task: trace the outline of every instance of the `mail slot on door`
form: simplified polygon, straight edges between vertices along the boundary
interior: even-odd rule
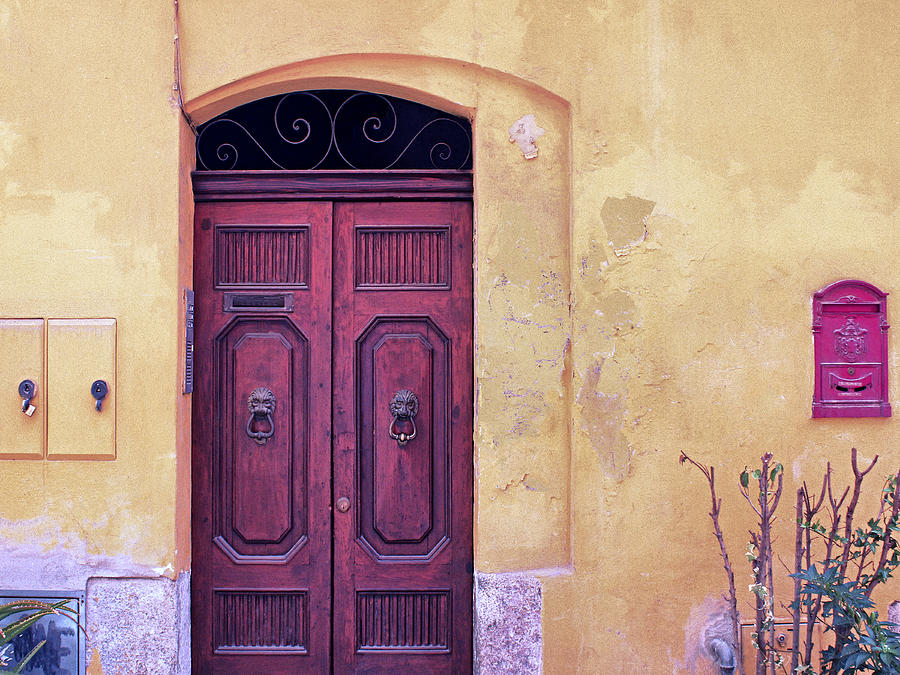
[[[887,343],[886,294],[867,282],[855,280],[845,280],[831,284],[813,295],[813,322],[815,367],[815,384],[812,417],[889,417],[892,411],[887,398],[888,387],[887,372]]]

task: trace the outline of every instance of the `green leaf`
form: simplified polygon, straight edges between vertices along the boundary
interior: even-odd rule
[[[2,628],[2,635],[0,635],[0,646],[8,643],[32,625],[43,617],[53,615],[64,616],[78,623],[77,612],[68,606],[72,599],[64,599],[51,604],[34,600],[20,600],[0,606],[0,619],[19,614],[27,614],[24,616],[16,619]]]
[[[48,610],[44,610],[15,621],[4,628],[5,637],[0,639],[0,644],[5,644],[11,641],[21,633],[45,616],[55,613]]]
[[[769,480],[773,482],[778,475],[783,472],[783,468],[782,464],[778,463],[773,468],[770,473],[770,477]]]
[[[44,640],[39,643],[23,658],[12,672],[18,674],[22,673],[24,668],[28,663],[44,645],[47,642]]]
[[[746,489],[749,485],[749,473],[746,468],[740,475],[740,484]]]
[[[51,605],[44,602],[33,600],[19,600],[1,605],[0,606],[0,620],[4,619],[15,614],[35,610],[47,610],[51,609]]]

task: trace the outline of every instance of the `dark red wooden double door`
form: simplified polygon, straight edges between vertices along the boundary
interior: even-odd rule
[[[472,557],[472,203],[465,201],[222,201],[197,204],[195,222],[195,385],[193,405],[192,630],[194,673],[462,673],[471,669]]]

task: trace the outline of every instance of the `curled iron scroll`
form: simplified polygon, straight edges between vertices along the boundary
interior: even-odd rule
[[[258,387],[248,396],[248,407],[251,414],[246,427],[247,435],[258,444],[263,445],[274,435],[274,422],[272,416],[276,409],[276,398],[272,391],[265,387]],[[268,427],[266,430],[253,430],[253,424],[255,420],[265,421]]]
[[[411,101],[375,93],[346,90],[308,90],[273,96],[245,103],[199,126],[196,146],[197,170],[249,170],[436,169],[468,170],[472,165],[471,125],[467,119]]]
[[[399,446],[402,447],[415,438],[417,432],[414,418],[418,414],[419,404],[417,396],[411,390],[403,389],[397,392],[390,401],[389,408],[393,418],[388,430],[390,438],[397,441]],[[409,423],[412,427],[410,433],[397,428],[400,421]]]

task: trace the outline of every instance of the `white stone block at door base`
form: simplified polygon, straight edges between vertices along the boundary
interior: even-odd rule
[[[526,574],[504,573],[491,574],[475,572],[475,624],[474,629],[475,671],[476,675],[523,675],[540,674],[542,670],[542,600],[540,579]]]
[[[99,651],[103,672],[121,675],[171,675],[178,671],[178,651],[176,584],[169,578],[109,578],[95,577],[88,580],[86,595],[86,617],[88,637],[88,659],[94,649]]]
[[[159,675],[190,674],[190,574],[182,574],[176,582],[166,578],[92,578],[88,580],[86,598],[86,616],[88,635],[88,654],[98,649],[104,673]],[[539,675],[542,671],[542,599],[540,579],[526,574],[493,574],[477,572],[475,576],[475,623],[474,627],[475,673],[479,675]]]

